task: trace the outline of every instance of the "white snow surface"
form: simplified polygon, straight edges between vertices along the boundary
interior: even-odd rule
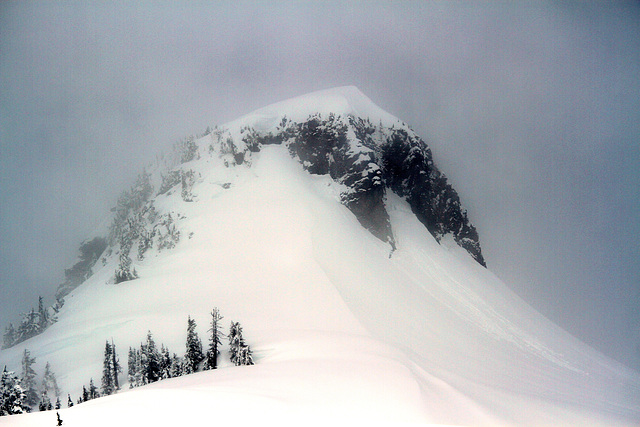
[[[373,237],[339,201],[340,188],[327,176],[310,176],[289,155],[285,146],[268,146],[252,156],[252,166],[225,167],[215,153],[187,164],[201,175],[193,189],[195,202],[183,202],[178,191],[157,197],[155,204],[159,212],[180,212],[185,218],[179,221],[182,239],[173,250],[150,251],[144,261],[133,261],[141,278],[113,285],[114,263],[96,264],[94,275],[67,297],[58,322],[37,337],[0,352],[0,363],[19,373],[22,352],[27,347],[36,358],[39,375],[49,361],[64,394],[71,393],[74,402],[91,377],[99,385],[105,340],[113,339],[126,374],[127,348],[139,346],[148,330],[173,353],[184,354],[187,316],[196,319],[200,336],[205,344],[211,308],[219,307],[225,322],[241,321],[247,343],[254,349],[256,366],[231,367],[225,345],[221,368],[129,390],[126,383],[118,394],[59,410],[65,426],[150,425],[165,426],[209,424],[360,425],[640,425],[640,375],[591,349],[543,317],[514,294],[504,283],[451,241],[438,244],[413,214],[406,201],[389,194],[386,202],[398,248],[390,257],[388,245]],[[260,109],[226,126],[231,130],[250,124],[261,124],[267,131],[284,115],[298,121],[315,112],[358,115],[386,123],[399,121],[377,107],[355,88],[345,87],[316,93]],[[36,426],[55,425],[55,411],[0,418],[0,425]],[[209,136],[198,142],[204,147]]]

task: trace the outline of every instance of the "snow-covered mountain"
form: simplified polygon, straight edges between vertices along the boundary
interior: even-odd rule
[[[221,368],[162,381],[109,396],[59,411],[65,426],[106,425],[190,425],[210,420],[221,423],[372,424],[434,423],[464,425],[637,425],[640,421],[640,375],[593,350],[554,325],[521,300],[484,265],[477,232],[468,219],[456,193],[435,165],[427,145],[405,124],[376,106],[353,86],[312,93],[272,105],[176,145],[175,151],[141,174],[135,185],[121,196],[111,218],[84,244],[81,259],[69,271],[58,295],[65,300],[55,322],[41,334],[0,352],[0,364],[19,372],[23,349],[30,349],[40,373],[49,361],[63,391],[77,397],[90,378],[100,382],[105,340],[114,341],[125,370],[120,382],[126,382],[126,351],[144,341],[148,330],[178,356],[185,351],[187,316],[196,320],[200,337],[206,340],[210,309],[218,307],[226,321],[242,321],[246,341],[254,351],[255,366],[230,366],[224,345]],[[0,425],[54,425],[55,411],[0,418]]]

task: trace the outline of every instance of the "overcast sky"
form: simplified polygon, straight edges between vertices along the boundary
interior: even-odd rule
[[[376,103],[412,126],[431,145],[437,163],[453,182],[478,229],[488,266],[535,308],[584,341],[628,365],[640,368],[640,100],[640,12],[637,2],[353,2],[287,3],[109,2],[5,2],[0,2],[0,325],[4,326],[37,303],[38,293],[49,300],[77,254],[78,245],[107,214],[120,191],[127,188],[144,163],[179,138],[225,122],[264,105],[315,90],[344,85],[356,85]]]

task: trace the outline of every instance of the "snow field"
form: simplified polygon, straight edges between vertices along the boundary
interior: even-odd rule
[[[388,425],[441,423],[455,425],[637,425],[640,421],[640,375],[595,352],[541,316],[508,289],[494,274],[478,265],[464,250],[445,240],[439,245],[400,198],[388,194],[387,205],[398,249],[390,255],[390,246],[373,237],[339,201],[340,187],[325,176],[311,176],[289,157],[285,146],[268,146],[251,156],[252,166],[223,167],[214,155],[183,165],[199,173],[193,192],[195,203],[183,202],[178,190],[158,197],[154,203],[160,213],[180,213],[181,240],[173,250],[150,250],[143,261],[133,261],[141,278],[115,285],[110,283],[116,264],[96,265],[93,277],[69,295],[57,322],[41,335],[0,353],[0,361],[18,372],[23,348],[30,348],[40,374],[49,360],[65,394],[70,391],[74,401],[91,376],[99,384],[105,340],[113,338],[121,363],[125,366],[128,346],[139,346],[150,329],[158,346],[163,342],[172,353],[184,354],[187,316],[197,320],[199,336],[206,346],[209,312],[218,306],[227,326],[231,320],[242,323],[245,339],[254,351],[256,366],[230,367],[224,345],[221,369],[168,380],[85,403],[59,411],[67,426],[136,425],[191,425],[213,422],[248,424],[277,423],[287,425]],[[227,125],[233,135],[250,123],[264,131],[275,128],[283,115],[299,121],[314,112],[363,115],[388,125],[400,122],[377,107],[353,87],[320,92],[261,109]],[[0,418],[0,425],[53,425],[56,411]]]

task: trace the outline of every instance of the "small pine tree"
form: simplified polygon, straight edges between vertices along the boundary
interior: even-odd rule
[[[30,407],[25,402],[25,393],[17,376],[13,372],[7,371],[6,366],[5,365],[0,381],[0,416],[17,414],[21,414],[30,411]]]
[[[150,331],[148,331],[146,346],[143,344],[141,353],[143,366],[142,367],[143,378],[144,384],[152,383],[161,379],[160,356],[154,340]]]
[[[160,365],[161,379],[166,379],[171,378],[171,358],[168,349],[162,343],[160,353]]]
[[[103,373],[101,381],[102,394],[106,396],[107,395],[111,395],[115,390],[112,365],[112,348],[110,343],[106,341],[104,354],[103,367]]]
[[[74,404],[70,396],[70,394],[68,394],[68,396],[67,407],[70,408],[74,406]]]
[[[49,325],[49,313],[47,308],[45,307],[43,297],[39,296],[38,310],[39,324],[39,333],[45,330]]]
[[[111,346],[111,353],[112,359],[111,363],[112,375],[113,379],[114,393],[121,389],[120,388],[118,376],[122,371],[122,368],[120,364],[119,359],[117,356],[116,348],[114,343],[112,339]]]
[[[238,365],[244,366],[247,365],[254,365],[253,359],[253,355],[250,346],[246,345],[245,345],[240,348],[238,356]]]
[[[101,396],[97,388],[94,384],[92,377],[90,380],[89,389],[89,399],[95,399]]]
[[[248,365],[254,365],[251,348],[245,344],[242,334],[242,328],[239,322],[232,322],[231,323],[229,335],[230,360],[235,366]]]
[[[136,351],[135,379],[135,385],[139,386],[147,384],[147,379],[145,373],[147,369],[147,358],[146,353],[144,350],[144,345],[141,345],[141,349]]]
[[[31,408],[38,404],[40,397],[36,385],[36,374],[32,367],[35,362],[35,358],[30,356],[30,352],[25,348],[23,355],[22,362],[22,371],[21,382],[22,386],[25,391],[25,398],[24,403]]]
[[[63,425],[63,421],[60,416],[58,412],[56,413],[57,417],[57,426],[61,426]],[[59,409],[58,407],[57,409]]]
[[[138,278],[138,275],[135,269],[131,270],[132,261],[127,250],[126,254],[124,250],[120,253],[119,265],[115,272],[115,276],[114,281],[117,284],[126,281],[132,280]]]
[[[42,412],[43,411],[51,410],[52,409],[52,405],[50,399],[46,390],[43,390],[39,406],[39,410]]]
[[[195,330],[196,326],[196,322],[188,316],[188,322],[187,333],[186,348],[184,368],[184,374],[190,374],[198,371],[200,363],[203,361],[204,357],[202,349],[202,344]]]
[[[170,367],[171,377],[174,378],[179,377],[183,375],[183,361],[174,353],[171,359],[171,369]]]
[[[16,332],[14,327],[12,323],[10,323],[5,329],[5,331],[3,337],[3,348],[5,349],[9,348],[15,344],[16,340]]]
[[[133,388],[137,386],[136,381],[136,374],[137,354],[136,350],[129,346],[128,359],[128,376],[127,376],[129,384],[129,388]]]
[[[56,410],[61,408],[61,402],[59,396],[56,400],[55,407]]]
[[[230,360],[235,366],[239,365],[238,361],[239,359],[238,357],[240,348],[245,344],[242,337],[242,328],[238,322],[231,321],[231,323],[228,337],[229,341]]]
[[[205,370],[213,369],[217,369],[217,359],[220,352],[222,332],[221,331],[221,325],[220,321],[224,318],[220,314],[217,307],[211,311],[212,320],[211,318],[211,328],[208,330],[211,334],[209,338],[210,344],[206,356],[204,367]]]
[[[58,398],[61,392],[57,383],[57,379],[56,379],[55,375],[51,369],[49,361],[45,367],[45,371],[43,377],[42,386],[41,388],[51,394]]]

